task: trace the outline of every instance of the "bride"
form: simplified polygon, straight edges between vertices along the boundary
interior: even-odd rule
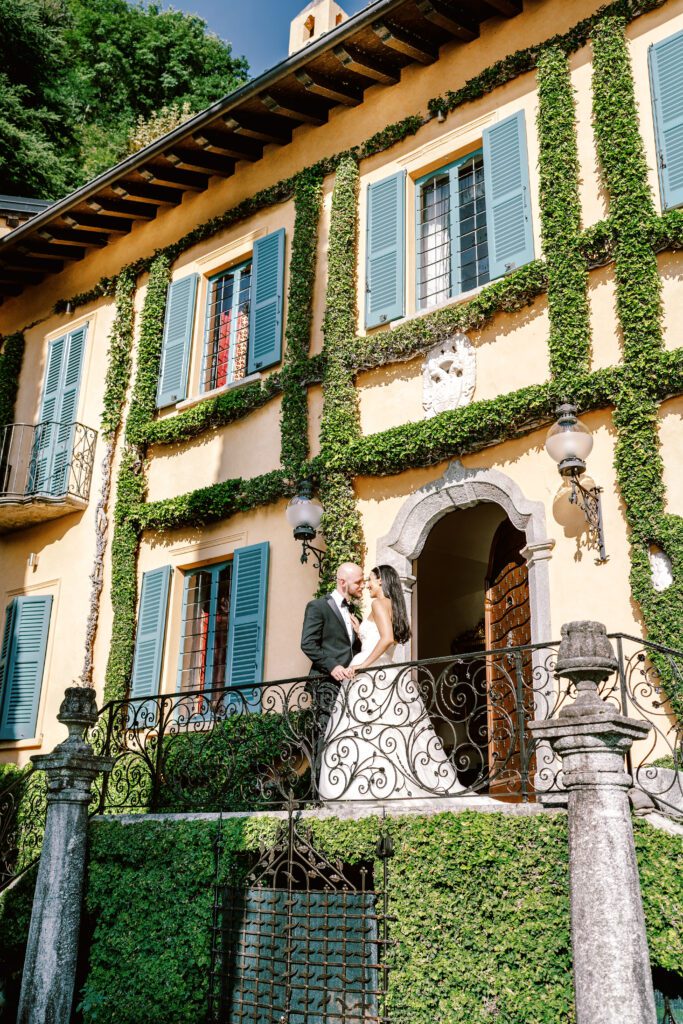
[[[394,666],[395,645],[406,643],[411,635],[399,576],[392,566],[382,565],[372,570],[367,583],[372,602],[370,614],[360,624],[354,623],[362,644],[361,650],[351,661],[352,677],[342,682],[324,734],[319,782],[319,795],[326,800],[368,799],[445,796],[464,790],[435,732],[410,667],[400,669]]]

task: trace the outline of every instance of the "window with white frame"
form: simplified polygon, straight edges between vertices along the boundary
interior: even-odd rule
[[[416,255],[417,309],[425,309],[451,297],[473,289],[489,280],[488,247],[483,156],[478,152],[455,162],[424,177],[417,182],[416,226]]]

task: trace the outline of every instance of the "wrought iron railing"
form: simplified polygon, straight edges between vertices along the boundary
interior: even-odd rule
[[[14,779],[7,788],[0,792],[0,891],[37,860],[40,853],[43,839],[47,804],[45,774],[30,766]]]
[[[471,653],[371,669],[338,688],[323,679],[295,678],[251,686],[140,697],[106,703],[88,737],[98,753],[114,758],[113,771],[98,781],[91,807],[92,814],[203,811],[248,811],[320,804],[329,801],[446,798],[466,800],[478,795],[505,801],[557,800],[563,789],[559,763],[548,746],[533,739],[527,727],[531,719],[551,718],[575,698],[572,687],[555,676],[556,643]],[[602,686],[602,695],[623,713],[653,723],[649,736],[631,749],[629,767],[636,784],[668,812],[683,814],[683,727],[666,695],[683,694],[683,654],[621,634],[612,636],[620,670]],[[0,888],[29,862],[25,851],[39,849],[45,811],[20,781],[0,795]]]
[[[95,430],[78,423],[62,423],[51,421],[44,421],[37,424],[9,424],[0,429],[0,502],[22,502],[38,498],[42,500],[62,500],[69,497],[87,500],[89,496],[97,434]]]

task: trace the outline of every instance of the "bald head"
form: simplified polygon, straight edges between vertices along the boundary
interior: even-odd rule
[[[363,582],[363,571],[359,566],[351,562],[345,562],[338,567],[336,580],[337,584],[337,588],[344,597],[353,600],[357,600],[361,597]]]

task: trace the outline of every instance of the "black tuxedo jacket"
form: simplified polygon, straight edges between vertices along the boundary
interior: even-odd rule
[[[331,595],[309,601],[305,611],[300,648],[312,663],[310,674],[328,676],[336,665],[348,666],[354,654],[361,646],[355,634],[352,643],[349,638],[346,626],[342,615]]]

